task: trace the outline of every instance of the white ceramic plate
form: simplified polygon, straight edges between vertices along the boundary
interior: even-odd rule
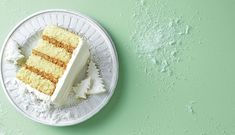
[[[77,124],[82,122],[88,119],[94,115],[98,112],[107,104],[114,92],[117,83],[118,77],[118,60],[117,55],[114,44],[108,34],[98,23],[86,16],[79,13],[63,10],[48,10],[44,11],[38,12],[28,17],[19,23],[9,34],[4,43],[1,53],[1,81],[3,85],[4,90],[7,96],[11,102],[17,109],[20,112],[25,116],[37,122],[49,125],[56,126],[65,126]],[[29,106],[26,108],[21,105],[22,100],[26,99],[19,99],[19,88],[16,86],[18,85],[14,80],[18,67],[13,64],[8,62],[5,60],[6,54],[6,50],[12,45],[19,45],[24,51],[25,55],[29,55],[29,53],[33,46],[35,46],[36,42],[39,38],[42,30],[46,26],[51,24],[60,26],[65,28],[82,36],[87,39],[90,46],[90,51],[93,59],[98,66],[101,71],[101,75],[104,81],[107,92],[103,94],[90,96],[88,99],[83,101],[75,106],[65,108],[60,112],[68,112],[74,116],[71,118],[63,119],[59,121],[54,122],[50,116],[47,118],[42,118],[32,113],[33,111]]]

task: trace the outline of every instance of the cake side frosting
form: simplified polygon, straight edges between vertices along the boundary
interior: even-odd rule
[[[86,42],[85,41],[81,41],[76,49],[73,54],[71,59],[68,64],[66,69],[63,75],[59,80],[56,86],[55,92],[54,93],[51,97],[51,101],[55,104],[59,106],[64,104],[66,101],[66,97],[67,97],[69,92],[72,88],[74,81],[74,80],[81,71],[83,67],[87,64],[88,59],[90,55],[89,48]]]

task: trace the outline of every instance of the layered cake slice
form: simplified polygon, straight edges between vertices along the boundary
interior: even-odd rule
[[[88,46],[79,36],[59,27],[55,26],[48,26],[43,30],[42,36],[37,45],[32,51],[32,53],[29,57],[26,62],[17,73],[17,78],[21,81],[37,91],[36,93],[49,97],[54,104],[61,105],[64,103],[73,84],[74,80],[79,73],[86,64],[89,56],[90,55]]]

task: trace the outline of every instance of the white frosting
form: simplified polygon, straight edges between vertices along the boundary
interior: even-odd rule
[[[65,71],[61,78],[59,80],[56,86],[56,88],[52,96],[51,95],[51,100],[53,104],[60,106],[66,103],[66,100],[70,91],[72,88],[74,81],[77,76],[81,71],[84,66],[85,66],[90,55],[89,48],[87,44],[87,42],[80,40],[83,42],[80,42],[80,43],[74,51]]]
[[[7,46],[6,57],[5,59],[10,62],[16,65],[21,65],[24,60],[25,56],[24,58],[24,55],[22,55],[22,52],[19,48],[18,44],[13,41],[10,40],[8,44],[10,45]]]
[[[103,79],[100,76],[100,71],[92,60],[91,60],[89,64],[87,72],[89,78],[90,76],[91,78],[91,86],[89,90],[88,89],[87,94],[97,94],[101,93],[106,92],[106,88],[105,90],[104,85]]]
[[[86,99],[88,97],[86,95],[88,90],[90,89],[91,82],[91,78],[89,77],[87,78],[82,81],[77,86],[73,87],[73,91],[75,92],[75,97],[78,98]]]

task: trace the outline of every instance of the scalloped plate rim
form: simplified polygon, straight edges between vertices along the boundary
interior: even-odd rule
[[[41,10],[32,14],[27,17],[23,19],[13,27],[9,33],[4,41],[0,54],[0,77],[1,83],[3,87],[4,92],[8,99],[11,103],[16,109],[16,110],[22,114],[26,117],[36,122],[47,125],[52,126],[69,126],[78,124],[83,122],[89,119],[99,112],[101,109],[107,105],[113,95],[118,82],[119,72],[119,66],[118,57],[114,42],[113,41],[107,31],[95,20],[85,15],[78,11],[74,11],[62,9],[49,9],[45,10]],[[115,57],[112,58],[114,64],[115,62],[115,66],[113,67],[114,73],[114,80],[112,84],[111,82],[110,92],[110,96],[106,97],[106,100],[103,100],[99,106],[95,109],[89,113],[75,121],[76,122],[68,123],[53,123],[47,122],[47,123],[38,119],[36,119],[30,116],[23,110],[18,107],[12,100],[9,94],[3,81],[2,66],[3,56],[3,52],[5,49],[6,45],[8,41],[12,35],[17,29],[19,27],[25,22],[31,18],[41,14],[47,13],[50,12],[59,12],[71,14],[77,16],[79,16],[87,20],[94,25],[95,25],[100,29],[99,31],[103,32],[103,33],[112,46],[113,52]]]

